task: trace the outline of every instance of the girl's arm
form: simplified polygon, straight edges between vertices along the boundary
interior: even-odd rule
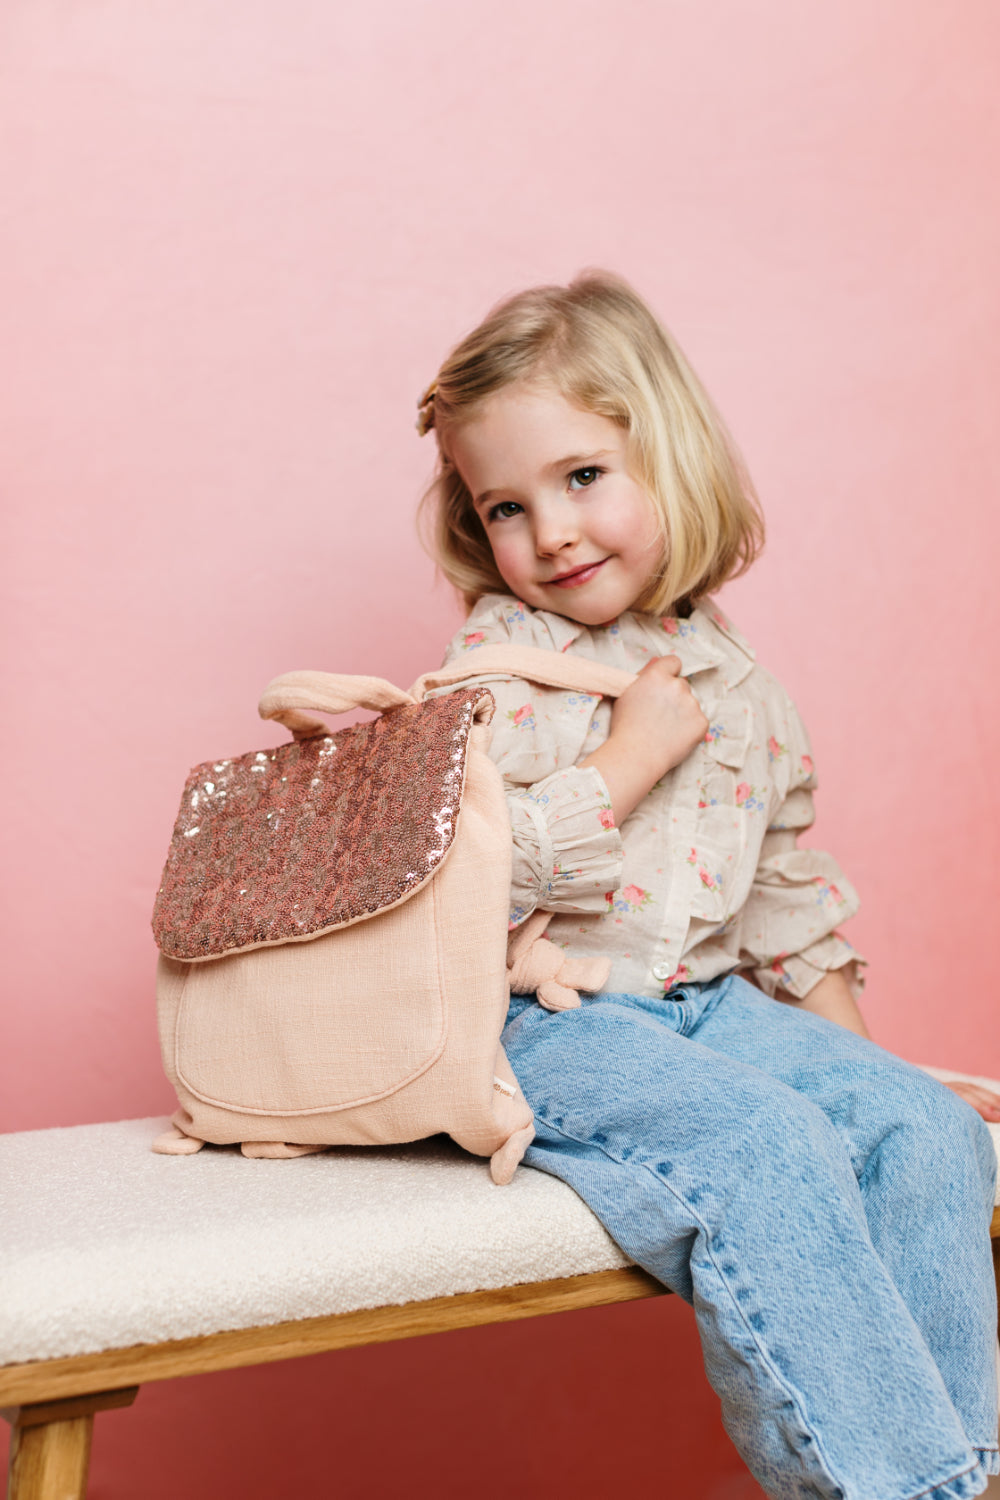
[[[841,971],[835,970],[825,975],[802,1000],[788,1000],[784,1002],[798,1006],[870,1039],[870,1034],[855,1000]],[[1000,1122],[1000,1096],[978,1084],[959,1080],[943,1081],[946,1086],[959,1095],[987,1121]],[[785,999],[779,994],[776,998]]]
[[[775,998],[820,1016],[871,1040],[871,1035],[843,974],[839,969],[828,973],[800,1000],[777,993]]]

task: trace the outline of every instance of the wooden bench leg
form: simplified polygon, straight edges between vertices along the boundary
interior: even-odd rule
[[[12,1427],[7,1494],[8,1500],[85,1500],[94,1415],[98,1411],[130,1405],[134,1400],[139,1387],[130,1388],[61,1400],[0,1409]]]

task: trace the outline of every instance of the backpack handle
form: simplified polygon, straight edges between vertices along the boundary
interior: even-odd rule
[[[317,714],[340,714],[360,708],[381,712],[404,705],[412,705],[419,700],[384,679],[359,675],[333,674],[315,670],[302,670],[284,674],[272,680],[262,694],[258,707],[260,718],[277,721],[292,731],[296,738],[308,738],[329,732],[329,727]]]
[[[263,691],[258,710],[261,718],[280,722],[299,739],[327,733],[329,727],[316,714],[339,714],[362,708],[380,712],[420,702],[430,691],[483,677],[520,678],[544,685],[616,698],[635,680],[635,674],[596,663],[580,656],[537,648],[497,644],[477,647],[463,661],[420,676],[408,693],[382,678],[304,670],[287,673],[273,679]]]

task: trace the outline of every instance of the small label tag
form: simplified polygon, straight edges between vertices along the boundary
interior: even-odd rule
[[[516,1087],[506,1081],[494,1076],[493,1083],[494,1090],[512,1099],[516,1097],[518,1091]]]

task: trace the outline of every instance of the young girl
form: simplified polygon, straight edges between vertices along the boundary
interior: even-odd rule
[[[539,908],[553,912],[548,935],[575,954],[606,953],[614,960],[608,990],[553,1013],[515,994],[502,1041],[535,1117],[537,1135],[524,1160],[571,1183],[633,1259],[694,1305],[708,1370],[732,1438],[770,1496],[862,1500],[965,1500],[997,1472],[996,1308],[988,1236],[996,1159],[983,1120],[953,1093],[871,1043],[856,1005],[861,959],[836,929],[858,901],[831,856],[795,844],[812,819],[813,761],[794,704],[708,595],[756,557],[763,531],[750,488],[718,417],[675,344],[629,287],[606,275],[587,275],[566,288],[539,288],[506,301],[450,354],[420,406],[420,431],[435,430],[441,461],[430,494],[437,557],[472,609],[447,654],[451,662],[490,642],[544,647],[639,673],[618,701],[484,676],[497,701],[492,753],[507,783],[514,847],[512,926]],[[995,1095],[972,1100],[997,1118]]]

